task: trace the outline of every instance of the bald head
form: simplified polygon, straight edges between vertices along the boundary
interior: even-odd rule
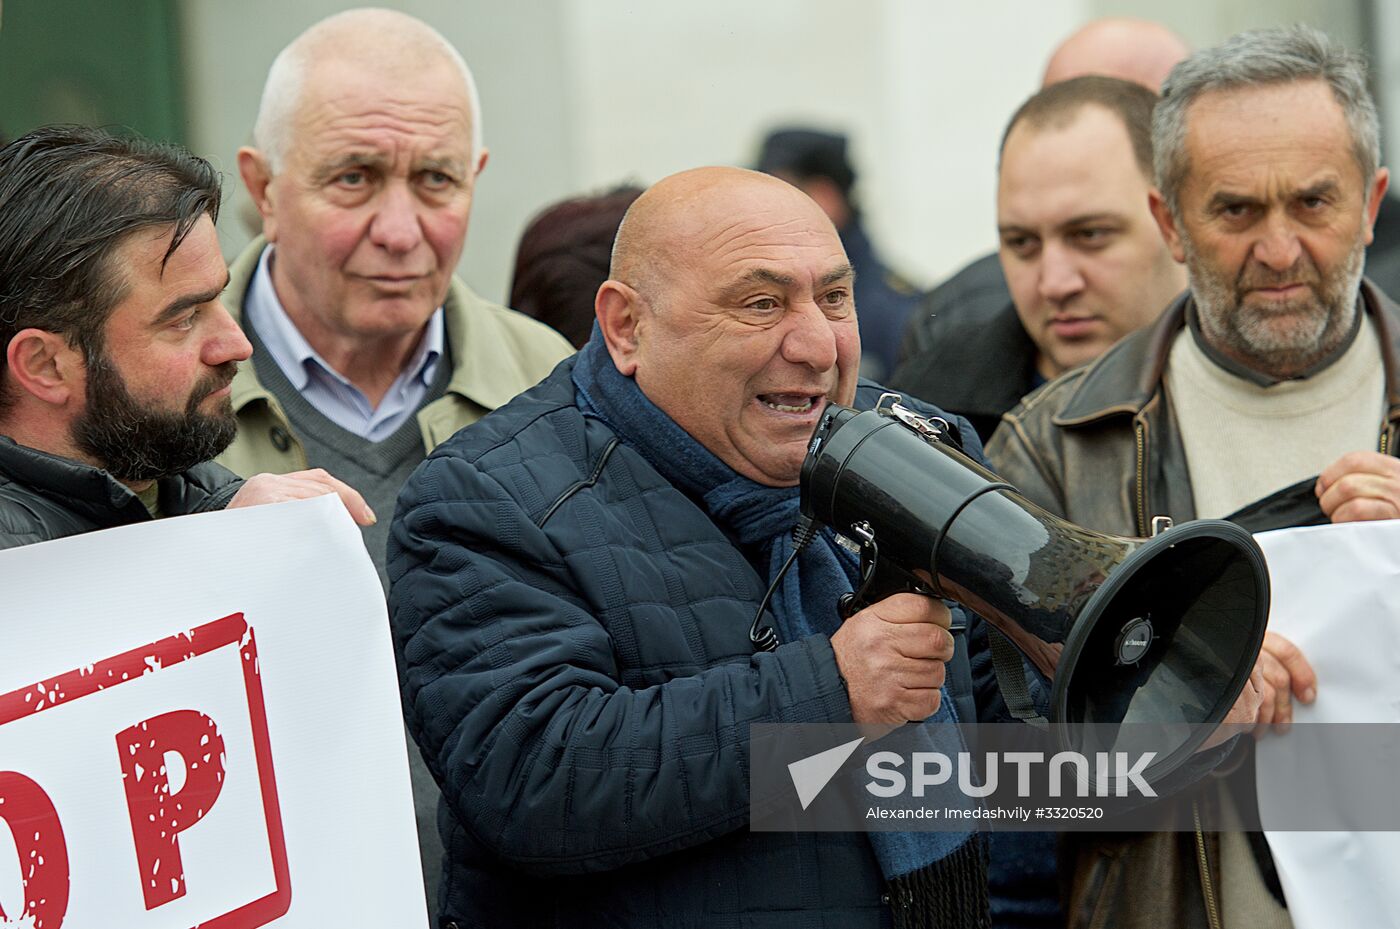
[[[435,31],[410,16],[385,10],[355,10],[325,19],[294,40],[272,65],[257,126],[257,146],[238,150],[239,175],[263,219],[263,234],[277,257],[269,263],[271,283],[290,320],[310,345],[372,398],[409,359],[434,313],[443,304],[465,242],[477,178],[487,162],[470,76],[460,58]]]
[[[739,474],[768,486],[795,486],[808,441],[826,402],[852,403],[861,353],[852,290],[853,272],[834,227],[816,203],[798,189],[775,177],[735,168],[702,168],[671,176],[651,187],[632,205],[616,237],[610,279],[600,287],[595,303],[598,325],[613,365],[681,428]]]
[[[349,82],[373,83],[386,88],[401,87],[428,74],[461,92],[470,113],[473,156],[482,150],[480,107],[474,79],[460,54],[436,30],[412,16],[394,10],[366,8],[347,11],[319,21],[293,40],[274,60],[266,80],[254,129],[254,143],[276,171],[295,141],[298,112]]]
[[[679,267],[714,249],[716,238],[739,223],[740,218],[771,216],[776,226],[789,216],[824,226],[836,234],[829,220],[811,198],[788,182],[767,174],[735,167],[702,167],[672,175],[651,186],[629,208],[618,230],[610,264],[610,278],[626,283],[652,300],[660,286]]]
[[[1144,20],[1125,18],[1106,18],[1092,21],[1062,42],[1052,55],[1045,70],[1042,87],[1080,76],[1095,75],[1113,77],[1141,84],[1156,93],[1172,68],[1190,53],[1190,48],[1179,36],[1160,24]]]

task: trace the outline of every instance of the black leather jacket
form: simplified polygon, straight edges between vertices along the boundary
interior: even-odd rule
[[[151,516],[137,496],[108,473],[73,460],[49,454],[18,444],[6,436],[0,436],[0,550],[97,530],[149,520]],[[185,473],[159,481],[160,508],[163,515],[181,515],[223,509],[243,482],[224,467],[211,462],[199,464]]]

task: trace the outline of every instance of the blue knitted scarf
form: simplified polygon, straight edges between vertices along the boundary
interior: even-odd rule
[[[792,534],[799,517],[799,488],[770,487],[741,476],[688,434],[644,395],[633,379],[616,370],[596,325],[591,339],[579,353],[572,374],[580,410],[603,421],[627,445],[642,455],[665,479],[701,503],[711,519],[751,552],[759,552],[756,563],[765,585],[771,582],[794,548]],[[770,602],[780,640],[791,642],[816,634],[834,632],[841,622],[837,610],[838,597],[851,591],[859,571],[858,559],[837,544],[830,530],[824,529],[802,552]],[[968,844],[968,833],[930,832],[911,833],[873,832],[869,837],[887,880],[915,872],[944,859]],[[956,723],[955,704],[945,690],[938,711],[928,722]]]

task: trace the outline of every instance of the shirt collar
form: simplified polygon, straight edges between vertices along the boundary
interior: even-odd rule
[[[1342,357],[1353,344],[1359,331],[1361,322],[1366,313],[1364,305],[1358,295],[1352,326],[1348,334],[1336,348],[1310,367],[1287,378],[1276,378],[1250,368],[1238,361],[1229,357],[1209,343],[1201,331],[1195,297],[1188,300],[1186,310],[1187,326],[1197,346],[1210,361],[1229,373],[1262,387],[1269,387],[1285,381],[1304,380],[1328,368]]]
[[[313,369],[317,369],[347,386],[354,386],[326,362],[304,337],[288,315],[276,292],[271,276],[271,263],[276,246],[268,245],[261,254],[246,297],[244,311],[252,328],[259,334],[268,352],[294,387],[300,392],[305,391]],[[445,328],[443,307],[439,307],[429,319],[424,334],[404,370],[414,372],[414,377],[426,385],[430,385],[445,349]]]

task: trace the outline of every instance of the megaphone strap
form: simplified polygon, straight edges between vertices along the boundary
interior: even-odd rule
[[[1021,654],[1007,637],[988,623],[988,634],[994,669],[1000,691],[1009,710],[1013,717],[1030,725],[1042,728],[1048,726],[1048,720],[1036,710],[1025,676],[1025,668]]]

